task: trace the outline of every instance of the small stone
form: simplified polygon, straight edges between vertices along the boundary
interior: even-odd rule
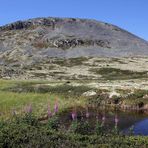
[[[88,92],[84,92],[83,95],[84,96],[95,96],[97,93],[94,91],[86,91]]]

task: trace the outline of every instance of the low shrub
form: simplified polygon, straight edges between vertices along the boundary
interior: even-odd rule
[[[47,125],[47,129],[57,130],[56,131],[60,128],[60,121],[59,123],[58,117],[53,117],[49,119],[48,119],[47,123],[46,127]]]
[[[8,88],[3,89],[3,91],[8,91],[22,93],[31,93],[29,92],[38,93],[51,93],[63,95],[69,96],[67,95],[74,96],[80,96],[85,92],[89,91],[90,89],[89,87],[85,86],[74,86],[66,84],[55,86],[42,85],[38,86],[32,85],[24,85],[19,84],[19,85]]]
[[[21,148],[38,147],[49,147],[59,148],[80,147],[119,147],[123,148],[128,147],[134,147],[132,148],[139,147],[147,147],[148,145],[148,138],[146,137],[140,137],[126,136],[110,134],[110,133],[102,135],[98,134],[88,135],[78,134],[80,133],[66,132],[56,131],[48,128],[43,123],[39,126],[32,126],[28,124],[24,123],[21,123],[9,122],[9,124],[5,124],[4,126],[0,128],[0,147],[3,148],[10,148],[10,147],[14,148],[23,147]],[[82,128],[81,131],[83,131]]]

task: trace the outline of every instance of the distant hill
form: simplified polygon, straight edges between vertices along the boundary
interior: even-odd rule
[[[35,58],[40,57],[66,57],[93,56],[129,56],[144,55],[148,55],[148,42],[120,28],[116,26],[106,23],[101,22],[94,20],[83,19],[67,18],[54,18],[51,17],[47,18],[42,18],[30,19],[26,21],[20,21],[0,27],[0,56],[3,57],[14,58],[16,57],[20,59],[31,57]]]
[[[127,57],[148,56],[148,42],[116,26],[107,23],[101,22],[94,20],[85,19],[69,18],[57,18],[50,17],[46,18],[39,18],[31,19],[24,21],[19,21],[0,27],[0,67],[4,67],[0,69],[0,73],[5,73],[3,74],[8,75],[8,70],[11,73],[16,72],[16,66],[22,72],[21,67],[25,67],[28,65],[36,65],[40,62],[41,63],[47,63],[51,57],[63,58],[86,57]]]

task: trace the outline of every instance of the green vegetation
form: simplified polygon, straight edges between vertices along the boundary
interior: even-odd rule
[[[147,147],[148,145],[148,137],[136,136],[127,136],[120,134],[116,128],[111,131],[113,132],[108,133],[104,128],[99,126],[96,124],[96,128],[94,132],[90,134],[88,131],[91,130],[88,124],[88,123],[73,121],[71,126],[69,129],[65,128],[64,130],[63,125],[61,125],[58,121],[57,123],[58,117],[53,117],[48,119],[48,122],[44,123],[39,122],[33,114],[29,113],[22,117],[13,116],[15,117],[11,120],[7,121],[0,121],[0,147],[4,148],[9,147],[15,148],[20,147],[24,148],[29,147],[49,147],[60,148],[65,147],[63,148],[76,147],[114,147],[114,148],[118,147],[122,148],[131,147],[136,148],[143,147]]]
[[[112,58],[111,57],[110,62],[116,62],[122,64],[127,64],[126,61],[122,61],[121,59],[117,58]]]
[[[70,107],[76,105],[82,105],[85,103],[85,99],[80,99],[84,97],[79,96],[81,95],[80,94],[89,89],[86,87],[77,87],[65,85],[57,86],[49,86],[44,84],[48,83],[50,82],[42,81],[44,82],[38,81],[12,81],[0,80],[1,83],[0,88],[0,114],[6,117],[6,116],[10,117],[12,115],[11,111],[16,110],[18,113],[22,113],[26,105],[31,104],[32,104],[33,108],[33,111],[40,116],[45,114],[47,110],[47,108],[48,102],[51,106],[52,105],[54,104],[56,99],[58,99],[60,107],[60,110],[63,110],[63,108]],[[68,93],[70,95],[65,95]],[[37,88],[36,84],[37,85],[39,86]]]
[[[3,91],[15,92],[22,93],[46,93],[59,94],[66,97],[66,96],[70,96],[70,97],[72,96],[79,97],[85,92],[89,90],[90,90],[90,88],[86,86],[74,86],[66,84],[56,85],[55,83],[55,86],[52,86],[44,84],[36,84],[38,85],[32,84],[28,85],[27,83],[21,84],[22,83],[16,85],[16,86],[4,88]]]
[[[142,108],[140,107],[144,107],[145,104],[148,104],[148,90],[135,90],[133,94],[128,95],[124,100],[123,102],[125,103],[123,104],[132,105]]]
[[[7,116],[11,116],[13,110],[15,110],[19,113],[23,112],[26,105],[31,104],[32,104],[34,112],[40,116],[45,114],[47,110],[47,105],[49,102],[52,106],[57,98],[59,101],[61,111],[62,110],[69,107],[77,105],[82,106],[86,104],[92,106],[106,106],[117,107],[121,108],[125,106],[129,108],[141,109],[148,104],[148,91],[146,90],[134,90],[134,93],[129,90],[116,90],[122,95],[120,96],[115,96],[109,97],[109,91],[105,90],[98,90],[95,88],[91,88],[87,86],[86,87],[84,82],[83,85],[74,86],[70,83],[62,82],[64,83],[59,82],[55,82],[53,81],[52,83],[47,81],[18,81],[0,80],[0,114],[6,117]],[[84,96],[81,94],[91,90],[96,91],[96,95],[92,96]]]
[[[0,147],[13,147],[15,148],[20,147],[24,148],[29,147],[65,147],[63,148],[70,147],[119,147],[123,148],[128,147],[148,147],[148,137],[138,136],[129,136],[121,134],[117,129],[113,129],[109,131],[104,128],[101,123],[97,122],[94,129],[88,121],[79,121],[70,119],[71,120],[70,125],[61,123],[61,116],[66,110],[70,108],[74,108],[78,106],[82,107],[86,105],[93,105],[100,106],[105,103],[110,104],[114,104],[116,105],[122,102],[130,104],[132,102],[137,105],[137,101],[143,101],[144,104],[148,102],[148,96],[147,98],[148,91],[140,90],[135,90],[133,94],[127,95],[127,97],[115,97],[109,98],[108,90],[100,90],[94,89],[97,93],[95,96],[89,97],[85,97],[81,94],[93,89],[84,85],[79,86],[71,85],[70,82],[62,82],[34,81],[20,81],[4,80],[0,80]],[[51,117],[47,117],[48,105],[50,105],[52,113],[54,110],[54,105],[56,100],[58,100],[59,108],[59,112]],[[130,90],[117,90],[117,92],[121,92],[123,95],[126,92],[130,93]],[[31,113],[26,113],[26,109],[31,103]]]
[[[134,92],[132,92],[129,90],[117,90],[118,93],[119,91],[121,95],[119,96],[113,96],[110,98],[108,93],[103,92],[99,91],[99,94],[95,95],[97,96],[88,97],[87,101],[88,105],[93,106],[100,106],[104,105],[109,107],[124,108],[127,104],[128,108],[129,109],[133,109],[137,110],[144,109],[144,105],[145,107],[148,103],[148,91],[146,90],[139,90],[141,89],[137,90],[135,88]]]
[[[88,61],[88,58],[86,57],[79,57],[77,58],[63,59],[53,59],[52,63],[55,64],[62,66],[65,66],[70,67],[82,65],[85,61]]]
[[[94,74],[98,74],[101,75],[103,79],[108,80],[122,80],[133,79],[144,78],[148,78],[148,73],[147,71],[141,72],[132,71],[128,70],[124,70],[113,68],[101,68],[99,69],[94,68],[90,69],[90,71],[96,73]]]

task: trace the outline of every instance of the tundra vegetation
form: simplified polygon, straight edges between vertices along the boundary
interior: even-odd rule
[[[133,136],[132,131],[127,135],[123,134],[118,127],[119,118],[117,114],[115,115],[112,128],[108,129],[104,126],[107,117],[98,110],[100,108],[107,108],[111,111],[129,110],[135,111],[148,112],[148,49],[148,42],[114,25],[93,20],[69,18],[57,18],[49,17],[47,18],[37,18],[24,21],[20,21],[0,27],[0,147],[5,148],[16,147],[65,147],[124,147],[122,148],[131,147],[148,147],[148,138],[143,136]],[[90,107],[97,110],[91,124],[89,121],[92,117]],[[63,115],[69,110],[68,116]],[[60,122],[66,119],[68,119],[68,122]],[[97,117],[101,113],[101,118]],[[80,110],[85,108],[85,111]]]
[[[148,138],[143,136],[134,136],[129,130],[129,135],[125,135],[118,130],[118,125],[119,119],[115,115],[114,127],[108,130],[104,126],[104,122],[105,118],[103,115],[100,121],[97,117],[95,123],[92,128],[92,124],[87,120],[83,118],[90,119],[90,114],[87,108],[85,113],[83,113],[85,117],[81,117],[76,108],[97,107],[105,105],[111,110],[127,108],[136,110],[145,109],[144,107],[148,104],[148,91],[139,89],[131,92],[131,90],[116,89],[116,94],[112,94],[109,89],[100,89],[86,85],[88,82],[77,81],[77,86],[74,82],[64,81],[28,81],[4,80],[0,80],[0,141],[0,147],[138,147],[148,147]],[[61,118],[64,112],[66,112],[69,111],[69,118],[70,124],[65,124],[61,122]],[[72,111],[67,109],[72,108]],[[125,91],[127,95],[125,95]]]

